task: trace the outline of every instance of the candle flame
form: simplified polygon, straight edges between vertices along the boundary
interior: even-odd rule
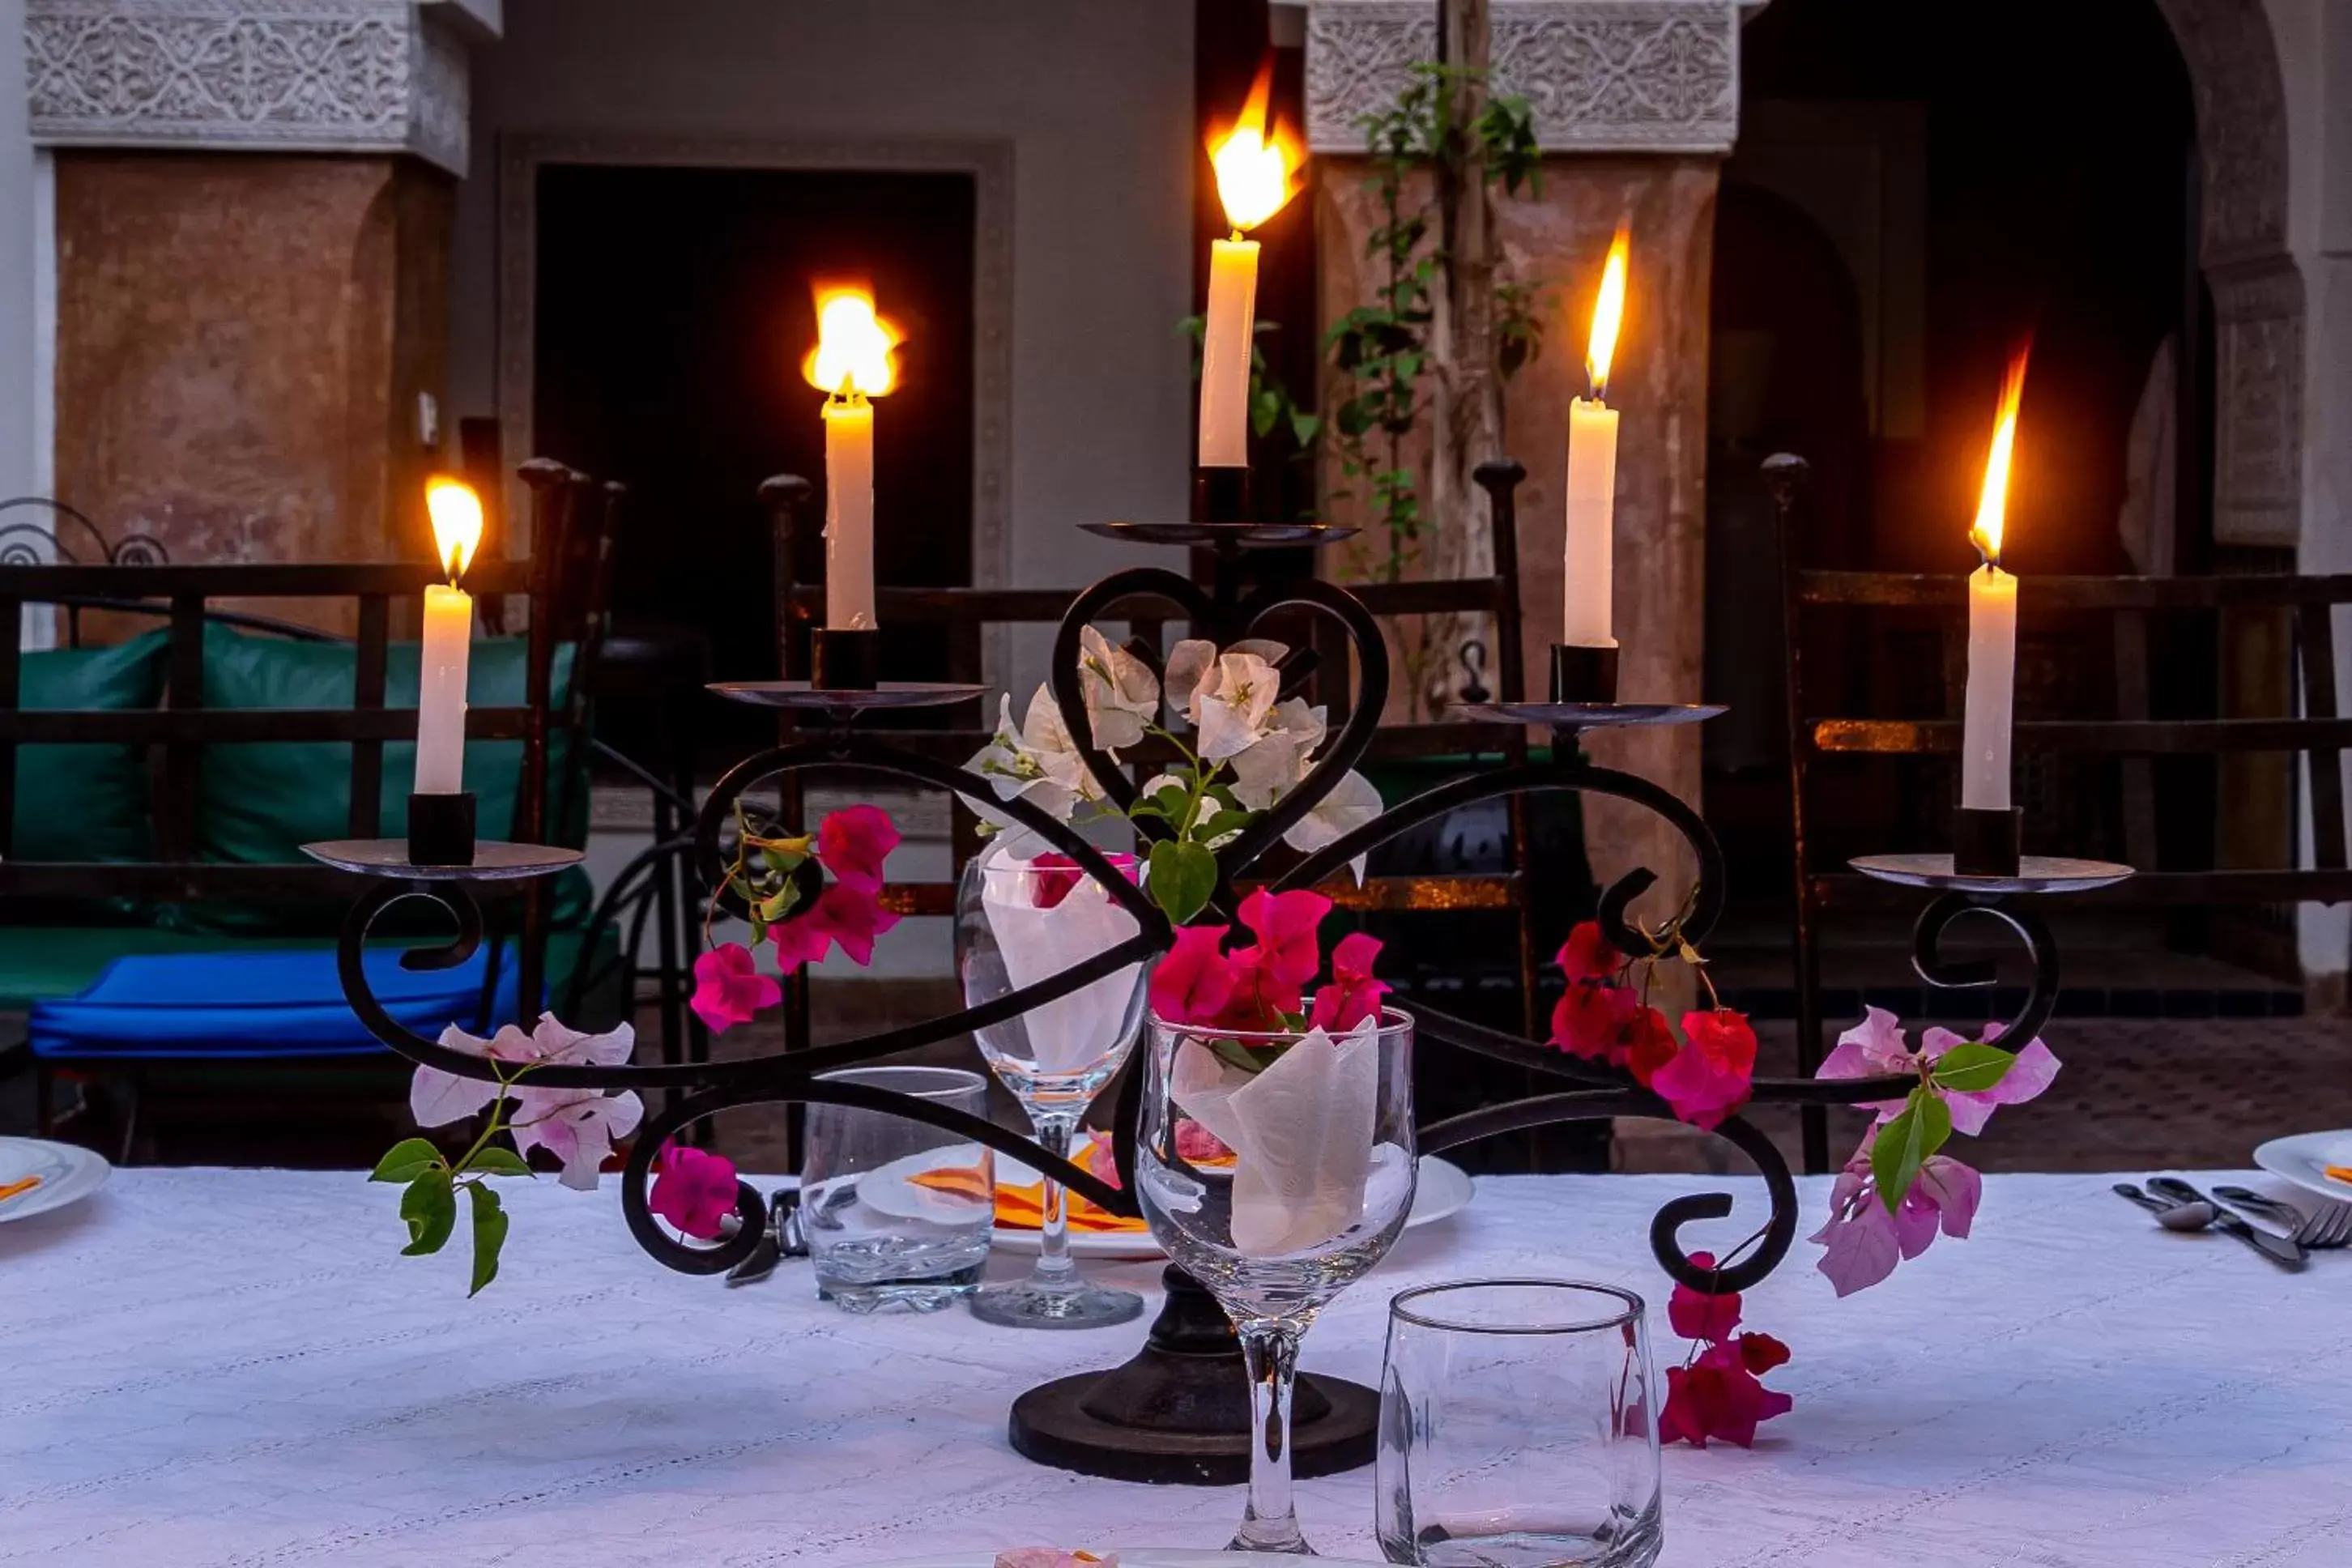
[[[883,395],[892,390],[896,379],[895,349],[904,337],[893,324],[877,315],[872,293],[860,286],[820,286],[816,292],[818,343],[804,358],[802,372],[810,384],[829,394],[845,397]]]
[[[1288,125],[1277,122],[1269,133],[1266,121],[1272,89],[1273,62],[1270,56],[1261,65],[1239,117],[1222,136],[1212,136],[1208,145],[1222,205],[1236,234],[1256,227],[1277,213],[1303,186],[1304,151]]]
[[[2011,360],[2005,377],[1989,455],[1979,507],[1969,537],[1988,565],[1998,567],[2002,549],[2006,503],[2017,419],[2031,345],[2020,349]]]
[[[426,482],[426,505],[435,537],[437,558],[443,563],[453,583],[467,570],[478,546],[485,527],[482,503],[470,484],[450,476],[435,476]]]
[[[1595,305],[1587,358],[1588,374],[1594,400],[1601,400],[1605,394],[1624,310],[1631,240],[1627,226],[1620,224],[1608,254]]]

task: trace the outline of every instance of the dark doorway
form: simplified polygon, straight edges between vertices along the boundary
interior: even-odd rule
[[[553,164],[539,170],[534,419],[539,451],[631,488],[615,569],[615,625],[622,633],[685,629],[708,636],[716,677],[760,679],[778,673],[770,529],[755,494],[764,478],[789,472],[823,483],[821,395],[801,377],[802,356],[814,342],[813,280],[862,278],[871,282],[882,314],[902,329],[899,386],[877,405],[877,583],[894,585],[958,585],[971,583],[973,481],[975,181],[971,174]],[[913,626],[895,629],[886,653],[887,676],[938,678],[946,650]],[[722,747],[757,742],[770,722],[749,710],[709,711],[706,739]],[[822,580],[821,514],[802,528],[794,573],[803,583]]]

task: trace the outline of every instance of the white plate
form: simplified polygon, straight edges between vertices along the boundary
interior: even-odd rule
[[[1295,1556],[1263,1553],[1147,1549],[1136,1551],[1103,1547],[1117,1553],[1120,1568],[1293,1568],[1301,1560]],[[876,1565],[872,1568],[993,1568],[995,1552],[979,1551],[902,1560]],[[1324,1557],[1313,1559],[1334,1568],[1386,1568],[1386,1564]],[[1089,1546],[1073,1550],[1098,1550]]]
[[[40,1184],[14,1197],[0,1200],[0,1224],[59,1208],[89,1194],[106,1181],[112,1168],[102,1156],[79,1146],[48,1141],[15,1137],[0,1137],[0,1188],[36,1173],[42,1178]]]
[[[2352,1129],[2286,1136],[2265,1142],[2254,1151],[2254,1162],[2264,1171],[2314,1193],[2340,1202],[2352,1202],[2352,1184],[2325,1175],[2325,1165],[2352,1166]]]
[[[969,1146],[946,1146],[905,1156],[877,1168],[857,1179],[857,1201],[887,1216],[952,1226],[972,1224],[987,1212],[988,1205],[915,1184],[914,1177],[934,1169],[971,1166],[973,1161]],[[1002,1181],[1006,1163],[998,1156],[996,1179]]]
[[[1472,1199],[1475,1188],[1472,1178],[1456,1165],[1434,1155],[1421,1158],[1414,1204],[1407,1221],[1408,1229],[1432,1224],[1460,1212]],[[1071,1255],[1083,1258],[1137,1261],[1161,1258],[1166,1254],[1148,1232],[1072,1232],[1069,1237]],[[1041,1237],[1034,1228],[997,1226],[992,1231],[992,1246],[1011,1253],[1036,1253]],[[1035,1172],[999,1154],[996,1179],[1000,1184],[1024,1184],[1037,1181]]]

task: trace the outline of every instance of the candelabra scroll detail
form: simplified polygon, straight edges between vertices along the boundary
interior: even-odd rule
[[[1955,890],[1941,894],[1922,909],[1914,925],[1912,965],[1924,982],[1939,989],[1982,988],[1997,984],[1996,966],[1989,961],[1951,959],[1941,953],[1940,945],[1945,931],[1967,914],[1984,914],[2008,927],[2024,944],[2033,965],[2028,994],[2017,1014],[2003,1027],[2000,1037],[2022,1044],[2034,1039],[2052,1016],[2061,982],[2057,948],[2045,923],[2036,912],[2006,905],[1998,895],[1987,896]]]

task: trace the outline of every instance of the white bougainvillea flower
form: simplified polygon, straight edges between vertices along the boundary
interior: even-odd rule
[[[1234,757],[1265,737],[1278,692],[1279,677],[1271,663],[1255,653],[1225,652],[1194,689],[1189,710],[1197,731],[1197,749],[1202,760],[1220,761]]]
[[[1307,854],[1324,847],[1378,816],[1384,807],[1378,791],[1363,775],[1352,770],[1297,824],[1283,836],[1286,845]],[[1349,863],[1360,886],[1365,874],[1365,857],[1359,856]]]
[[[642,1120],[642,1103],[635,1092],[534,1087],[527,1075],[505,1090],[514,1102],[509,1122],[520,1153],[542,1145],[562,1162],[564,1184],[593,1191],[602,1162],[610,1154],[612,1137],[627,1135]],[[589,1034],[565,1026],[551,1014],[543,1014],[530,1035],[510,1024],[485,1040],[450,1026],[438,1039],[445,1047],[520,1068],[531,1065],[618,1065],[628,1061],[635,1046],[633,1027],[625,1023],[607,1034]],[[419,1067],[412,1077],[411,1111],[421,1127],[437,1127],[482,1110],[500,1096],[500,1085],[459,1077],[428,1067]]]
[[[1160,706],[1160,684],[1148,665],[1124,648],[1114,647],[1092,626],[1081,630],[1080,680],[1095,745],[1111,752],[1140,743]]]
[[[1266,810],[1305,778],[1328,731],[1326,709],[1309,706],[1303,699],[1292,698],[1276,704],[1268,716],[1266,731],[1260,738],[1231,759],[1234,795],[1243,806],[1253,811]]]
[[[1190,638],[1178,641],[1166,662],[1163,695],[1171,722],[1193,722],[1193,697],[1202,679],[1215,669],[1220,654],[1214,644],[1204,639]],[[1276,666],[1288,653],[1286,645],[1268,639],[1244,639],[1233,645],[1226,653],[1253,655]]]

